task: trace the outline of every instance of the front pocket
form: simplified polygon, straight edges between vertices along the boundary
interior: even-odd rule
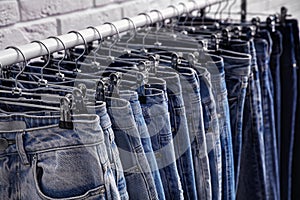
[[[38,195],[45,200],[84,200],[105,199],[106,190],[104,183],[104,173],[100,164],[99,158],[93,147],[84,147],[80,148],[77,148],[65,150],[61,150],[42,153],[33,156],[33,172],[34,180]]]

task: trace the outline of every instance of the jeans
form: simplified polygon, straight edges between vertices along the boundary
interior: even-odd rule
[[[209,72],[205,69],[197,69],[198,75],[200,82],[200,90],[202,102],[204,123],[206,140],[207,145],[207,149],[209,160],[211,177],[212,195],[212,200],[217,200],[221,199],[222,189],[222,163],[221,146],[219,126],[218,117],[216,109],[216,103],[213,95],[212,88],[211,80]]]
[[[98,105],[94,105],[93,107],[88,107],[88,113],[93,114],[91,113],[95,113],[99,116],[100,120],[100,124],[104,134],[104,139],[108,155],[112,168],[118,189],[120,194],[121,200],[129,199],[128,193],[127,190],[126,181],[124,175],[124,173],[121,161],[118,148],[115,141],[115,135],[112,129],[112,124],[109,116],[107,112],[106,105],[105,103],[97,102]]]
[[[277,138],[277,152],[278,158],[280,161],[280,156],[281,126],[281,90],[280,69],[280,58],[282,51],[282,35],[278,30],[276,31],[271,33],[271,35],[273,42],[272,51],[270,59],[270,67],[271,73],[273,80],[273,85],[274,89],[273,93],[274,103],[275,123]]]
[[[275,125],[275,119],[273,97],[272,93],[273,81],[271,84],[272,79],[270,70],[269,65],[269,55],[268,44],[266,40],[259,38],[254,39],[255,45],[257,58],[257,62],[259,70],[261,87],[262,105],[263,110],[264,126],[264,139],[265,151],[266,171],[267,185],[266,185],[268,193],[269,194],[268,199],[280,199],[279,186],[279,168],[278,163],[279,163],[277,151],[277,145]],[[264,33],[260,33],[261,35]]]
[[[254,45],[253,40],[250,40],[250,47],[248,52],[242,52],[244,53],[248,53],[252,56],[251,63],[251,72],[249,80],[249,86],[247,89],[247,93],[245,103],[245,107],[243,119],[243,146],[242,151],[240,172],[239,183],[237,193],[237,199],[242,199],[246,196],[249,196],[250,199],[266,199],[268,196],[266,186],[265,150],[264,146],[263,123],[263,116],[261,92],[258,68],[256,58],[256,54]]]
[[[140,104],[138,100],[138,95],[135,91],[120,91],[120,97],[129,101],[130,102],[134,117],[137,126],[141,139],[141,140],[146,157],[150,166],[151,172],[154,179],[155,184],[159,199],[161,200],[165,199],[165,197],[161,178],[159,172],[158,166],[155,157],[152,147],[151,140],[146,123],[142,114],[142,110]]]
[[[186,109],[186,113],[190,138],[192,154],[193,158],[194,170],[196,185],[198,199],[208,200],[212,198],[212,193],[210,172],[206,141],[205,134],[203,116],[203,111],[201,101],[199,80],[196,71],[192,69],[188,68],[179,68],[178,71],[180,75],[181,80],[182,92],[184,103]]]
[[[140,97],[143,101],[140,101],[145,121],[146,122],[151,139],[153,150],[155,154],[158,166],[164,189],[165,195],[167,200],[172,199],[184,199],[182,187],[178,171],[177,170],[176,160],[174,147],[170,121],[168,110],[168,105],[166,97],[163,91],[156,89],[147,88],[145,91],[146,96]]]
[[[197,199],[196,181],[195,180],[193,161],[191,149],[191,145],[188,128],[186,114],[186,110],[184,104],[180,79],[178,73],[170,72],[171,68],[169,67],[159,67],[156,76],[165,80],[167,85],[168,105],[170,116],[171,129],[172,131],[174,147],[177,166],[178,171],[182,185],[185,199]]]
[[[216,110],[218,114],[219,127],[221,143],[222,153],[222,199],[235,199],[235,187],[234,164],[233,152],[232,141],[232,136],[230,120],[230,115],[225,78],[224,63],[223,58],[218,56],[212,55],[207,55],[206,63],[203,64],[208,71],[211,75],[212,92],[216,101]]]
[[[128,194],[130,199],[158,199],[158,195],[155,186],[154,180],[152,176],[150,167],[148,162],[143,148],[138,130],[135,123],[134,118],[131,107],[128,101],[120,99],[107,97],[106,100],[108,113],[111,119],[112,123],[112,127],[115,134],[116,143],[118,147],[126,181]]]
[[[14,115],[0,116],[0,124],[1,128],[0,137],[2,142],[0,146],[1,185],[0,190],[2,199],[84,199],[120,199],[119,195],[111,169],[105,146],[103,133],[100,126],[99,117],[95,115],[79,115],[75,116],[73,121],[74,129],[70,130],[58,128],[59,116],[33,116],[22,114],[12,114]],[[7,106],[0,105],[2,108]]]
[[[281,87],[281,129],[280,162],[280,177],[281,199],[285,199],[289,200],[291,197],[291,177],[293,149],[294,139],[294,130],[296,121],[297,91],[297,65],[295,51],[295,44],[293,32],[293,27],[292,23],[286,23],[286,26],[278,27],[283,36],[282,40],[283,46],[282,50],[283,50],[280,61],[280,65]]]
[[[232,51],[223,50],[219,52],[213,52],[213,54],[216,54],[222,57],[224,62],[225,77],[226,85],[228,93],[228,101],[229,107],[231,128],[232,140],[234,163],[234,172],[235,186],[233,191],[237,191],[238,186],[239,182],[241,157],[242,155],[243,141],[242,136],[243,136],[242,132],[243,120],[244,108],[246,93],[250,71],[250,56],[246,54],[237,53]],[[244,42],[232,41],[231,46],[235,46],[235,48],[249,48],[249,44]],[[222,69],[222,65],[218,68]]]

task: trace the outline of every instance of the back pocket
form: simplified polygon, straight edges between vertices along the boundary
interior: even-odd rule
[[[105,199],[106,190],[104,184],[104,173],[100,164],[101,163],[95,147],[83,147],[71,149],[52,151],[43,153],[39,153],[33,156],[33,171],[35,184],[38,194],[42,199],[51,200],[62,199],[66,200],[101,199]]]

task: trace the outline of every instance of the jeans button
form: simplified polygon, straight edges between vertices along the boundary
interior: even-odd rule
[[[0,138],[0,151],[4,151],[6,148],[7,150],[7,148],[9,145],[8,141],[6,141],[8,140],[4,138]]]

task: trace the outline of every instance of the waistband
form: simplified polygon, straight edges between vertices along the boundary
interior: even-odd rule
[[[205,65],[204,65],[210,73],[211,73],[212,77],[216,75],[218,75],[224,73],[224,61],[222,57],[220,56],[209,54],[206,55],[207,59]]]
[[[212,52],[215,54],[217,54],[223,58],[226,75],[249,76],[250,72],[251,56],[252,55],[247,54],[230,51],[221,49],[217,52]]]
[[[115,98],[111,97],[107,97],[106,100],[108,113],[112,122],[112,127],[113,125],[114,129],[122,130],[126,130],[134,128],[136,126],[135,123],[133,116],[133,114],[129,101],[122,99]]]
[[[263,59],[267,59],[269,57],[268,50],[269,48],[268,43],[265,39],[257,38],[253,40],[255,41],[254,42],[256,51],[256,55]]]
[[[138,98],[139,98],[137,92],[126,90],[128,91],[120,91],[120,97],[125,99],[130,102],[131,108],[133,112],[134,115],[141,114],[142,112],[140,104]]]
[[[258,34],[259,36],[259,38],[264,39],[265,39],[268,45],[268,47],[267,51],[268,55],[270,55],[272,51],[273,42],[269,31],[264,29],[262,30],[260,30]]]
[[[249,54],[250,52],[250,45],[249,41],[242,40],[238,39],[234,39],[229,42],[229,45],[222,45],[221,48],[237,52]]]
[[[156,72],[156,77],[161,78],[166,81],[167,87],[167,91],[168,95],[171,94],[179,94],[182,92],[179,75],[175,72],[171,71],[173,70],[172,68],[164,67],[159,67],[158,70],[157,74]]]
[[[11,114],[13,115],[0,116],[0,138],[2,141],[0,151],[0,156],[6,154],[15,153],[19,151],[19,148],[24,148],[25,152],[30,153],[41,151],[48,151],[55,148],[61,148],[74,146],[93,145],[104,141],[102,129],[99,124],[99,117],[96,115],[81,115],[73,116],[74,118],[73,122],[74,130],[62,129],[58,127],[60,116],[36,116],[21,114]],[[6,141],[10,141],[12,145],[4,146]]]

